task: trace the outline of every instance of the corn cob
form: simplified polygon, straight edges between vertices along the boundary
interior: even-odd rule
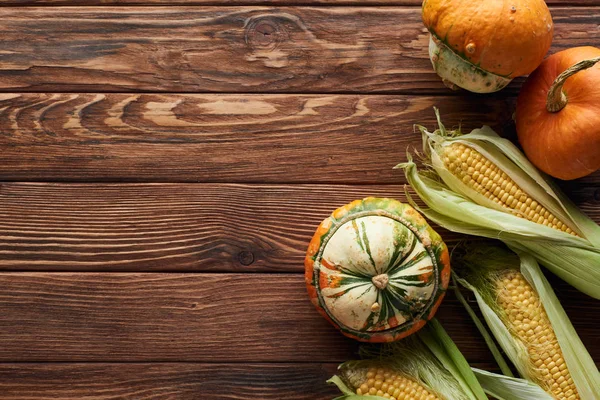
[[[393,400],[442,400],[431,392],[424,386],[415,380],[406,377],[389,368],[383,367],[369,367],[365,373],[355,375],[350,379],[352,386],[356,388],[356,394],[361,395],[374,395],[379,396]]]
[[[578,392],[563,357],[563,354],[552,326],[538,295],[520,272],[516,270],[506,270],[499,273],[495,288],[497,299],[497,304],[501,311],[500,315],[515,339],[521,342],[527,350],[532,367],[529,378],[555,397],[560,400],[573,400],[580,399]]]
[[[419,126],[423,139],[423,162],[427,168],[420,170],[410,156],[408,161],[396,166],[403,169],[408,182],[426,207],[410,202],[420,213],[439,225],[451,231],[501,240],[517,251],[528,253],[549,270],[576,288],[592,297],[600,300],[600,227],[580,210],[530,163],[518,148],[508,140],[500,137],[487,125],[464,135],[460,130],[448,130],[442,125],[437,109],[439,128],[433,132]],[[593,372],[593,379],[600,378],[600,373]]]
[[[442,148],[442,160],[446,168],[466,185],[513,214],[522,218],[577,236],[573,230],[530,196],[503,171],[478,151],[462,143],[453,143]]]

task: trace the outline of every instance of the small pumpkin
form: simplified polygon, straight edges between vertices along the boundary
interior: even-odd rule
[[[319,312],[346,336],[365,342],[391,342],[407,336],[420,329],[435,313],[443,298],[449,282],[450,266],[448,250],[441,238],[414,208],[392,199],[370,197],[350,203],[338,209],[320,224],[309,246],[305,260],[305,277],[309,296]]]
[[[546,59],[535,72],[531,74],[523,86],[518,97],[515,117],[518,139],[529,160],[541,170],[554,177],[565,180],[577,179],[600,169],[600,48],[587,46],[568,49],[554,54]]]
[[[513,78],[531,73],[540,64],[550,47],[553,33],[553,24],[550,12],[544,0],[496,0],[492,1],[456,0],[425,0],[422,5],[422,17],[425,25],[430,32],[429,55],[435,71],[450,88],[460,87],[473,92],[488,93],[497,91],[505,87]]]

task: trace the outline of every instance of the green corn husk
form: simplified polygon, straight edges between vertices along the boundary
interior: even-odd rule
[[[439,119],[439,114],[436,109],[440,129],[429,133],[424,127],[420,127],[423,137],[425,163],[428,167],[420,171],[409,155],[409,161],[396,167],[404,170],[408,182],[427,207],[421,207],[410,201],[422,214],[439,225],[452,231],[502,240],[513,249],[528,252],[555,274],[581,291],[600,300],[600,227],[574,205],[547,179],[539,172],[511,142],[498,136],[491,128],[486,126],[463,135],[460,130],[447,131]],[[443,147],[458,142],[475,149],[499,167],[529,195],[572,229],[577,236],[522,218],[497,205],[468,187],[445,167],[438,153]]]
[[[543,391],[539,386],[531,382],[525,380],[492,373],[472,367],[472,369],[480,383],[485,390],[487,394],[499,400],[515,400],[520,399],[543,400],[554,400],[552,396]]]
[[[508,272],[520,272],[538,296],[554,332],[564,360],[579,395],[578,399],[592,400],[600,398],[600,374],[593,360],[582,343],[550,285],[544,276],[534,258],[526,253],[516,254],[498,245],[490,245],[477,243],[470,246],[464,245],[454,252],[452,261],[457,273],[463,276],[456,281],[473,292],[486,322],[496,340],[513,363],[522,377],[538,384],[551,394],[551,389],[544,382],[540,382],[537,368],[533,364],[525,342],[511,329],[504,310],[499,306],[497,287],[499,277]],[[498,383],[499,379],[488,379],[493,385]],[[478,378],[483,379],[487,378],[478,374]],[[537,347],[529,348],[538,351]]]
[[[343,394],[334,400],[359,400],[384,399],[384,397],[369,395],[356,395],[356,389],[365,379],[366,370],[371,367],[384,367],[418,383],[427,388],[428,392],[443,400],[487,400],[486,392],[500,400],[552,400],[539,386],[525,380],[503,376],[480,370],[471,368],[454,343],[437,320],[433,319],[430,323],[417,333],[401,341],[379,347],[361,347],[362,360],[345,362],[339,366],[339,373],[327,381],[337,386]]]

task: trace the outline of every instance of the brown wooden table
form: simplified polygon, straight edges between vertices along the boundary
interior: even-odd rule
[[[434,127],[433,105],[441,108],[447,126],[461,125],[467,130],[487,123],[510,138],[515,132],[510,119],[521,78],[497,95],[479,96],[447,90],[433,72],[427,56],[427,34],[420,20],[420,0],[2,0],[0,18],[0,399],[330,399],[337,391],[324,383],[339,362],[354,357],[357,344],[341,336],[310,306],[303,283],[303,254],[315,228],[335,207],[367,195],[392,196],[404,201],[402,174],[391,167],[404,160],[407,147],[421,145],[413,123]],[[576,45],[600,45],[600,0],[551,1],[556,29],[552,52]],[[450,294],[437,315],[473,365],[495,369],[491,356],[457,300]],[[600,361],[600,304],[552,278],[575,326],[595,359]],[[600,223],[600,173],[562,185],[570,196]],[[460,237],[441,230],[449,244]]]

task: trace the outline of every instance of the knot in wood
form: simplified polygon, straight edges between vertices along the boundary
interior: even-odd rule
[[[389,279],[388,275],[384,273],[373,277],[372,280],[373,283],[378,289],[383,290],[385,289],[389,281]]]
[[[247,266],[251,265],[254,261],[254,256],[252,252],[248,251],[243,251],[238,254],[238,259],[241,264],[245,266]]]
[[[283,28],[278,22],[268,18],[259,18],[249,23],[246,29],[246,40],[247,44],[256,49],[274,50],[285,35],[284,34]]]

